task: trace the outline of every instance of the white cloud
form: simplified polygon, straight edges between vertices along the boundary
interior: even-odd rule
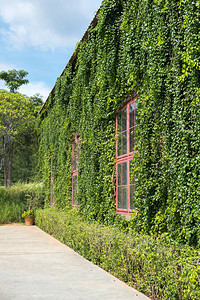
[[[72,2],[71,0],[13,0],[0,0],[0,16],[7,25],[7,28],[0,29],[0,33],[5,41],[14,47],[19,49],[25,46],[32,46],[46,49],[58,47],[68,47],[74,45],[81,37],[85,31],[91,20],[95,10],[100,6],[101,0],[76,0]]]
[[[28,96],[29,97],[39,93],[43,98],[44,102],[46,100],[51,90],[51,88],[47,86],[44,82],[32,82],[25,85],[21,86],[18,91],[22,94],[24,94]]]
[[[36,94],[40,94],[43,98],[43,100],[44,102],[47,98],[52,88],[47,86],[44,82],[31,82],[33,83],[29,83],[26,85],[21,86],[18,91],[19,93],[27,95],[28,97],[32,96]],[[3,82],[4,81],[0,81],[0,89],[4,89],[8,90],[8,86],[7,88]]]
[[[7,63],[0,62],[0,73],[2,71],[6,71],[11,70],[15,68],[14,65],[10,64],[5,64]]]
[[[52,88],[52,87],[47,86],[47,84],[41,81],[37,82],[29,82],[28,84],[24,85],[21,86],[18,91],[21,93],[26,95],[30,97],[31,96],[38,93],[42,96],[44,101],[46,100]],[[6,71],[14,69],[19,69],[14,66],[15,65],[10,65],[0,62],[0,73],[2,70]],[[4,89],[8,90],[8,87],[6,87],[3,80],[0,80],[0,89]]]
[[[4,83],[0,81],[0,89],[6,89],[8,88],[4,85],[6,84],[2,84]]]

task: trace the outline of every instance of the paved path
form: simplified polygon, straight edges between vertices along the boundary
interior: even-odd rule
[[[28,300],[37,299],[60,300],[148,300],[149,298],[131,288],[103,270],[91,263],[69,248],[44,232],[35,226],[11,226],[0,226],[0,300]]]

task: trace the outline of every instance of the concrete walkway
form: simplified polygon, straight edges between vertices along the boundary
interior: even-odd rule
[[[26,300],[37,299],[60,300],[141,300],[149,300],[146,296],[133,289],[98,267],[86,260],[71,249],[58,241],[35,226],[9,226],[0,226],[0,300]]]

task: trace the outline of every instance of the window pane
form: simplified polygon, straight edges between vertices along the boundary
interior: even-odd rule
[[[133,184],[134,182],[134,177],[132,173],[134,173],[132,171],[133,165],[133,161],[131,161],[133,160],[129,161],[129,175],[130,179],[129,177],[130,184]]]
[[[122,143],[123,141],[122,150],[122,155],[123,155],[127,153],[127,132],[123,132],[125,133],[122,133]]]
[[[75,155],[73,158],[73,171],[77,170],[77,157]]]
[[[134,103],[132,103],[131,105],[130,103],[129,110],[129,128],[134,126],[134,122],[135,124],[134,119]]]
[[[73,158],[73,171],[77,170],[78,168],[78,163],[77,165],[78,159],[78,144],[74,142],[73,145],[73,152],[72,150]]]
[[[77,205],[77,199],[78,185],[78,180],[77,175],[75,175],[72,177],[73,183],[72,182],[73,188],[73,195],[72,199],[73,197],[72,201],[73,205]]]
[[[133,203],[134,201],[133,202],[134,199],[135,185],[131,184],[129,187],[130,191],[130,209],[134,209]]]
[[[127,108],[126,108],[122,110],[122,131],[126,131],[127,129]]]
[[[135,101],[135,119],[136,121],[137,113],[137,109],[138,109],[137,105],[137,101]]]
[[[118,138],[117,149],[117,156],[123,155],[122,154],[122,144],[123,146],[122,141],[122,134],[118,134]]]
[[[123,155],[127,153],[127,132],[123,132],[123,133],[118,135],[118,144],[117,155],[119,156]]]
[[[125,162],[123,163],[121,163],[117,165],[118,173],[118,186],[127,185],[127,163]]]
[[[122,118],[122,113],[120,112],[117,117],[117,131],[118,133],[122,131],[121,129],[123,128],[121,128]]]
[[[135,110],[137,110],[138,106],[137,105],[137,101],[133,102],[135,103]]]
[[[130,147],[129,151],[132,152],[133,152],[135,144],[135,135],[134,128],[131,128],[129,131],[129,138],[130,136],[129,145],[129,149]]]
[[[118,209],[127,209],[127,187],[118,187],[118,198],[117,205]]]

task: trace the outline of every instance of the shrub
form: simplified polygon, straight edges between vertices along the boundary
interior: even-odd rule
[[[35,213],[32,209],[30,210],[24,211],[22,215],[22,218],[30,217],[34,217]]]
[[[10,223],[15,222],[21,222],[24,220],[21,216],[24,210],[27,210],[30,206],[35,209],[35,208],[42,207],[43,198],[42,187],[41,185],[37,183],[25,184],[20,184],[18,183],[9,188],[1,187],[0,188],[0,205],[1,209],[0,218],[0,224]]]
[[[198,251],[188,246],[183,246],[169,239],[167,235],[163,235],[160,239],[145,235],[139,234],[131,230],[127,233],[123,232],[118,229],[105,226],[95,223],[87,223],[75,210],[67,212],[61,212],[54,209],[48,209],[46,210],[38,210],[36,213],[36,224],[42,229],[70,247],[89,260],[103,268],[110,273],[154,299],[200,299],[199,281],[200,269]]]

